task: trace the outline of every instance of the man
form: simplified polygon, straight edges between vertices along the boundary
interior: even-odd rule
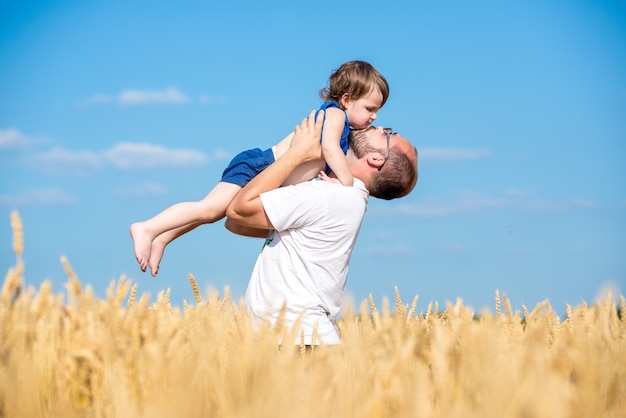
[[[406,139],[381,128],[371,128],[351,134],[347,160],[355,180],[351,188],[332,181],[313,180],[292,186],[279,187],[292,171],[302,164],[321,158],[320,138],[323,116],[316,119],[313,112],[296,129],[290,148],[284,155],[258,175],[238,193],[227,210],[228,221],[247,227],[271,231],[255,265],[245,297],[246,305],[256,320],[275,321],[285,306],[285,323],[291,327],[302,314],[300,325],[305,337],[305,344],[311,344],[313,330],[317,327],[317,343],[337,344],[341,341],[334,320],[339,311],[347,276],[350,257],[364,216],[369,195],[388,200],[404,196],[412,190],[417,180],[417,150]]]

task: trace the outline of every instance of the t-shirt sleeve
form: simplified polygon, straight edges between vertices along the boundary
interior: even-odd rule
[[[320,185],[314,184],[320,180],[312,180],[305,183],[301,183],[295,186],[286,186],[263,193],[260,197],[265,211],[270,221],[276,230],[280,231],[312,225],[324,219],[328,210],[326,198],[319,188]]]

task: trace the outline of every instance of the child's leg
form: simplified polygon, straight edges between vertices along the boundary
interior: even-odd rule
[[[131,224],[130,231],[134,244],[135,256],[141,267],[142,271],[146,270],[151,254],[154,239],[165,232],[182,228],[176,233],[165,236],[165,243],[162,248],[177,237],[201,224],[212,223],[223,218],[228,206],[236,194],[241,190],[241,186],[229,183],[219,182],[205,198],[197,202],[181,202],[170,207],[148,220]],[[150,262],[150,266],[154,276],[162,255],[162,249],[161,254],[155,262]],[[152,269],[154,265],[156,269]]]
[[[292,140],[295,134],[293,130],[290,134],[289,134],[273,147],[274,149],[274,154],[276,159],[279,159],[287,150],[290,146]]]

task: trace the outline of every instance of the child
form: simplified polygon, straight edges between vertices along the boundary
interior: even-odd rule
[[[293,184],[312,179],[328,167],[336,176],[338,181],[345,186],[353,186],[353,178],[345,158],[348,146],[347,140],[350,127],[357,129],[367,128],[376,118],[376,113],[385,103],[389,94],[389,87],[384,77],[367,62],[359,61],[352,61],[344,64],[332,73],[326,87],[320,91],[320,96],[325,102],[319,110],[324,110],[324,123],[321,138],[322,153],[324,160],[314,161],[299,167],[289,177],[284,185]],[[215,222],[224,218],[227,207],[239,190],[257,174],[282,155],[288,148],[294,132],[270,149],[263,151],[258,148],[242,152],[236,156],[225,170],[221,180],[209,193],[205,198],[197,202],[182,202],[169,207],[149,220],[134,223],[129,227],[134,244],[135,256],[143,272],[149,265],[152,275],[156,276],[165,247],[176,238],[202,224]],[[237,227],[229,224],[227,228],[236,233]]]

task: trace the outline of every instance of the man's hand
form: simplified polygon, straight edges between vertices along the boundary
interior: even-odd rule
[[[266,192],[280,187],[292,172],[300,165],[305,162],[321,158],[320,136],[323,123],[323,113],[320,112],[316,122],[315,117],[315,111],[312,111],[308,118],[304,119],[300,125],[295,127],[295,134],[289,148],[285,154],[252,179],[232,200],[226,212],[226,216],[234,223],[245,227],[269,230],[274,228],[267,216],[263,207],[260,195]]]
[[[290,147],[287,152],[292,154],[295,159],[303,163],[308,161],[322,159],[321,143],[320,139],[324,117],[324,112],[320,110],[316,121],[315,116],[315,110],[312,110],[308,118],[303,119],[302,123],[294,128],[294,136],[291,142]]]

